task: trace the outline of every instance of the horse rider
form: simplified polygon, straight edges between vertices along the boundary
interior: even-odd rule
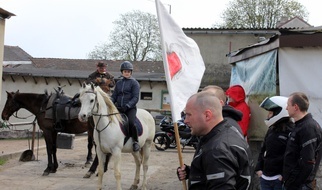
[[[107,64],[101,61],[100,61],[96,64],[97,68],[96,71],[90,74],[86,80],[86,82],[87,84],[91,82],[94,83],[95,86],[100,86],[101,89],[106,93],[110,95],[110,89],[114,87],[115,83],[114,78],[114,76],[108,72],[107,71]]]
[[[113,102],[121,113],[124,113],[128,118],[129,128],[129,132],[133,140],[133,151],[139,151],[140,147],[138,143],[138,134],[137,129],[134,123],[136,117],[137,109],[136,104],[138,103],[140,90],[140,86],[137,80],[132,76],[133,66],[129,61],[124,61],[121,65],[120,70],[122,74],[122,79],[117,81],[112,95],[111,98]]]

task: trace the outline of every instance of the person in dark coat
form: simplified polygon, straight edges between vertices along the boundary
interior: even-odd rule
[[[322,154],[322,148],[321,144],[322,140],[322,133],[321,128],[317,121],[313,119],[312,114],[307,112],[309,107],[309,102],[308,98],[304,93],[300,92],[295,92],[290,95],[288,99],[287,105],[287,109],[289,116],[293,118],[295,122],[295,126],[293,131],[291,132],[290,137],[288,141],[284,158],[283,175],[284,186],[286,190],[312,190],[316,188],[316,181],[315,177],[319,167]]]
[[[275,96],[268,98],[264,99],[260,105],[260,107],[268,111],[268,115],[265,121],[266,124],[269,128],[265,136],[258,159],[255,169],[256,174],[260,177],[260,182],[261,190],[282,190],[282,177],[283,169],[284,155],[286,148],[287,141],[292,130],[294,125],[286,109],[287,103],[287,97],[279,96]]]
[[[186,117],[184,121],[191,129],[191,134],[201,137],[200,143],[199,143],[190,166],[185,165],[177,169],[177,173],[179,180],[183,180],[188,179],[189,190],[213,189],[220,190],[234,189],[241,190],[247,190],[249,187],[251,182],[252,164],[251,153],[248,144],[239,131],[225,120],[222,115],[222,106],[218,98],[211,92],[204,91],[193,95],[187,101],[185,109]]]
[[[121,64],[120,70],[122,74],[123,78],[120,80],[118,80],[115,86],[111,99],[121,113],[124,113],[128,118],[129,127],[129,131],[132,137],[133,141],[133,151],[139,151],[140,147],[138,141],[138,135],[136,126],[134,124],[136,116],[137,110],[136,104],[137,104],[139,100],[140,86],[138,82],[135,78],[132,77],[133,67],[132,63],[128,62],[130,61],[126,61]]]
[[[97,63],[97,70],[89,75],[85,82],[87,83],[87,84],[91,82],[96,86],[100,86],[100,87],[105,93],[110,94],[111,90],[111,88],[113,88],[115,84],[114,76],[108,72],[107,71],[107,64],[101,61]]]

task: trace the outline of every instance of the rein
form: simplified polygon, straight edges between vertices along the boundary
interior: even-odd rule
[[[20,119],[28,119],[30,117],[35,116],[34,122],[37,118],[37,115],[40,113],[44,112],[44,110],[42,108],[45,103],[48,99],[47,97],[47,99],[45,98],[42,102],[42,103],[38,112],[39,113],[28,115],[30,116],[22,117],[18,116],[18,111],[17,111],[12,114],[15,118]],[[13,97],[13,101],[14,105],[20,108],[22,108],[22,105],[21,107],[19,102],[17,102]]]
[[[101,144],[101,135],[100,137],[101,132],[108,128],[111,123],[111,120],[109,120],[109,121],[105,127],[103,129],[99,130],[97,127],[103,115],[103,117],[109,117],[114,115],[121,114],[121,113],[102,114],[98,114],[99,108],[99,104],[97,100],[97,94],[95,92],[91,91],[85,91],[85,93],[93,93],[95,96],[95,101],[91,110],[92,110],[92,115],[95,116],[99,116],[99,118],[96,124],[95,125],[95,129],[98,133],[99,143]],[[93,111],[95,107],[95,103],[97,107],[97,110],[95,114]],[[102,149],[101,145],[100,147],[101,151],[104,152]]]

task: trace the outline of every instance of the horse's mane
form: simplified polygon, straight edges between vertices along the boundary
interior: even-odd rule
[[[104,101],[106,104],[108,108],[109,112],[109,114],[118,113],[119,113],[119,112],[114,104],[111,100],[109,95],[102,90],[98,85],[96,88],[95,86],[95,90],[103,97]],[[116,115],[117,120],[121,123],[123,123],[123,120],[120,114],[116,114],[115,117]]]

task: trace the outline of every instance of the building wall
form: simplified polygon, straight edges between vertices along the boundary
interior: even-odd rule
[[[44,77],[25,77],[25,81],[21,76],[13,76],[14,82],[10,76],[5,75],[3,78],[3,88],[1,94],[3,98],[0,102],[0,109],[2,113],[7,97],[6,91],[11,92],[16,92],[18,89],[20,93],[37,93],[42,94],[46,90],[50,93],[55,91],[59,85],[55,78],[47,78],[47,85]],[[138,108],[149,109],[161,109],[161,97],[162,91],[166,90],[166,82],[140,82],[141,92],[152,92],[152,100],[139,100],[138,105],[137,103]],[[78,92],[81,87],[79,81],[76,79],[69,79],[69,83],[67,79],[58,79],[60,86],[63,86],[63,91],[68,95],[73,96]],[[11,123],[24,122],[33,122],[34,116],[30,117],[26,119],[17,119],[12,116],[9,120]],[[31,116],[31,113],[23,109],[18,112],[18,116],[23,117]],[[26,129],[30,129],[31,126],[19,126],[19,130]],[[158,115],[159,113],[153,111],[152,115]],[[37,83],[34,82],[37,81]]]
[[[198,45],[206,67],[205,73],[202,82],[201,86],[203,87],[210,84],[215,85],[219,85],[225,89],[229,87],[230,78],[231,70],[231,66],[228,62],[228,58],[225,56],[230,52],[232,52],[244,47],[258,42],[263,37],[269,38],[277,31],[256,31],[248,31],[238,30],[234,31],[226,30],[211,30],[207,31],[203,30],[199,31],[195,30],[184,30],[185,34],[195,40]]]

